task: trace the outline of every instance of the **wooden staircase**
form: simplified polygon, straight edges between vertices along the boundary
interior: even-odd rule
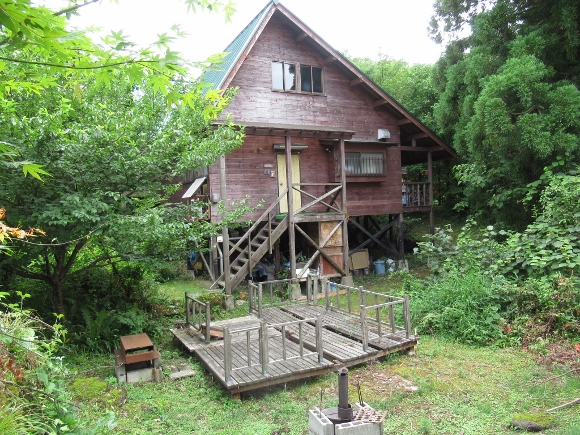
[[[236,244],[230,244],[229,249],[223,254],[229,256],[230,262],[229,273],[224,273],[212,284],[211,288],[225,288],[227,279],[229,278],[230,289],[235,289],[245,278],[251,274],[251,270],[267,253],[271,253],[274,244],[288,228],[288,224],[289,220],[286,214],[283,219],[279,220],[274,212],[275,208],[283,195],[281,195],[276,202],[275,201],[255,224],[238,240]]]

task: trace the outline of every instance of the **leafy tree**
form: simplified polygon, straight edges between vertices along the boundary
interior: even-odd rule
[[[185,223],[185,209],[162,204],[176,188],[173,180],[186,170],[211,164],[220,156],[241,143],[242,135],[226,125],[214,129],[203,115],[204,105],[201,99],[182,109],[169,110],[163,96],[146,88],[136,88],[128,81],[117,80],[107,87],[99,84],[87,84],[81,100],[55,89],[35,98],[28,98],[19,105],[13,123],[1,122],[3,135],[11,137],[32,160],[42,163],[51,176],[43,184],[34,179],[14,176],[14,170],[1,173],[0,199],[9,211],[9,217],[23,227],[40,227],[47,233],[50,241],[41,245],[27,244],[6,262],[17,275],[44,281],[51,286],[56,311],[63,314],[62,284],[87,268],[102,266],[118,260],[163,253],[168,256],[183,252],[185,241],[201,228]]]
[[[56,12],[24,0],[0,1],[0,161],[6,168],[0,175],[0,205],[7,209],[8,222],[20,228],[42,228],[49,237],[40,244],[27,243],[12,256],[3,258],[3,266],[18,275],[47,282],[51,286],[55,312],[64,313],[62,286],[70,277],[88,268],[158,252],[172,255],[189,238],[212,229],[205,224],[191,225],[185,223],[183,209],[164,205],[163,201],[176,189],[174,181],[186,169],[194,169],[208,164],[241,143],[242,134],[234,131],[227,125],[214,129],[211,123],[228,102],[228,97],[213,91],[204,92],[204,87],[188,78],[188,64],[168,46],[172,37],[163,34],[151,48],[137,49],[119,31],[105,39],[105,46],[95,45],[84,33],[67,30],[67,17],[93,1],[80,4],[72,2],[69,8]],[[186,0],[187,5],[232,13],[232,6],[209,0]],[[37,178],[44,175],[45,183],[15,174],[21,170]],[[2,223],[3,236],[12,228]],[[219,55],[207,60],[212,63],[220,59]]]
[[[482,212],[487,220],[497,221],[516,229],[523,229],[532,220],[533,202],[526,206],[523,200],[527,192],[526,185],[539,179],[544,168],[559,158],[573,166],[580,156],[580,118],[577,113],[580,102],[580,64],[577,57],[580,46],[580,6],[574,1],[531,0],[461,1],[438,0],[432,27],[434,37],[451,39],[445,54],[438,63],[435,83],[442,94],[435,108],[435,117],[442,128],[442,133],[464,159],[464,164],[458,167],[456,175],[464,187],[465,205],[475,212]],[[464,37],[467,24],[471,27],[471,33]]]
[[[421,64],[408,65],[405,61],[392,59],[387,56],[381,55],[379,61],[374,61],[368,58],[351,58],[350,60],[364,73],[405,107],[410,112],[430,128],[436,129],[433,117],[433,106],[437,100],[438,94],[432,82],[433,65]]]

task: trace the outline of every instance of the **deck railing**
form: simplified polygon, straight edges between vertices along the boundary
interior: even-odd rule
[[[362,287],[353,287],[334,283],[324,278],[321,282],[327,311],[340,311],[351,314],[359,313],[363,348],[366,352],[368,348],[368,340],[369,325],[373,327],[379,337],[395,334],[404,333],[406,338],[411,337],[411,329],[409,303],[408,295],[398,297],[366,290]],[[312,303],[316,305],[318,301],[318,297],[312,297]],[[395,325],[397,320],[403,321],[404,326]]]
[[[324,363],[322,340],[322,328],[320,318],[311,318],[269,325],[262,320],[258,326],[236,329],[224,328],[224,362],[225,380],[230,383],[233,372],[256,366],[260,366],[263,375],[267,375],[269,364],[277,362],[303,358],[307,356],[316,355],[320,364]],[[316,351],[311,351],[305,350],[303,336],[303,325],[311,322],[315,322],[316,347]],[[271,337],[269,333],[269,328],[278,329],[281,331],[281,347],[282,351],[281,358],[275,359],[272,357],[269,348],[269,341]],[[298,343],[299,349],[297,354],[293,355],[289,355],[287,348],[287,339],[286,328],[292,325],[298,325]],[[233,367],[232,336],[242,334],[246,335],[244,356],[240,353],[236,354],[236,367]],[[252,333],[258,334],[259,349],[258,352],[258,361],[253,360],[252,355]]]
[[[249,314],[257,314],[258,318],[262,319],[262,307],[272,307],[282,305],[292,301],[292,293],[295,285],[299,285],[299,279],[285,279],[262,282],[254,282],[250,281],[248,284],[248,292]]]
[[[191,326],[200,331],[205,326],[205,340],[208,344],[210,341],[210,306],[209,302],[203,302],[196,299],[187,292],[185,292],[185,305],[186,325]]]
[[[336,201],[342,189],[342,185],[338,183],[292,183],[292,189],[297,191],[301,194],[313,200],[307,203],[295,211],[294,214],[305,213],[303,212],[312,211],[315,206],[320,205],[326,207],[327,212],[343,213],[344,206]],[[315,196],[304,190],[307,187],[312,187],[325,188],[326,192],[319,196]]]
[[[402,199],[404,208],[405,207],[428,206],[432,205],[430,199],[429,194],[429,190],[430,182],[407,182],[403,184]]]

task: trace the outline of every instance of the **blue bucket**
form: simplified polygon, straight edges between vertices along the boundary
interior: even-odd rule
[[[385,266],[385,261],[381,260],[378,260],[373,262],[376,274],[380,275],[384,275],[386,273]]]

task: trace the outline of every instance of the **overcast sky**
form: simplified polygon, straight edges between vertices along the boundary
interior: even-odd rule
[[[429,39],[427,29],[433,10],[431,0],[282,0],[280,2],[334,48],[355,57],[369,57],[377,60],[380,54],[411,63],[435,63],[443,49]],[[190,60],[204,60],[210,55],[222,51],[268,2],[267,0],[239,0],[235,1],[237,11],[230,23],[225,23],[223,16],[199,11],[195,14],[186,12],[186,8],[181,0],[120,0],[116,5],[110,0],[103,0],[99,3],[82,8],[80,18],[75,18],[73,24],[80,26],[97,25],[107,32],[122,30],[124,34],[131,36],[131,40],[143,44],[155,42],[157,33],[163,33],[174,24],[179,24],[189,37],[175,45],[176,49],[186,55]]]

